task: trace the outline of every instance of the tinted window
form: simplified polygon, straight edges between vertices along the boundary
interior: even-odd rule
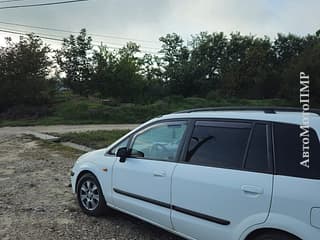
[[[185,122],[176,122],[172,123],[164,123],[153,126],[147,129],[142,132],[137,134],[133,140],[132,149],[132,154],[141,157],[149,159],[155,159],[162,160],[171,161],[175,160],[176,154],[187,125]]]
[[[253,130],[251,138],[246,161],[245,166],[246,169],[252,171],[265,172],[269,172],[268,158],[267,139],[267,130],[266,125],[262,124],[256,124]]]
[[[308,178],[313,178],[320,179],[320,158],[319,141],[316,133],[313,129],[309,128],[310,149],[309,168],[305,167],[301,163],[306,160],[302,155],[303,153],[303,146],[302,139],[300,135],[302,131],[298,125],[286,124],[275,124],[274,129],[276,162],[275,164],[276,170],[276,174]]]
[[[238,169],[242,168],[243,161],[246,148],[251,127],[251,124],[233,123],[200,122],[199,120],[196,124],[190,141],[186,160],[191,163],[209,166],[232,168],[236,168]]]

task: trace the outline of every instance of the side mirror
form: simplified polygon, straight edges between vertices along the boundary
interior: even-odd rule
[[[118,151],[117,149],[116,156],[121,158],[120,159],[119,161],[123,163],[124,161],[125,163],[126,159],[128,156],[129,155],[128,150],[126,147],[121,147],[123,148],[119,148]]]

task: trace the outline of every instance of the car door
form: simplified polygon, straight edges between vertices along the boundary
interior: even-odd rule
[[[125,162],[120,162],[118,158],[114,164],[113,175],[113,203],[119,208],[133,214],[168,228],[172,228],[170,216],[171,186],[171,179],[173,171],[176,165],[176,160],[179,154],[187,124],[185,121],[168,121],[154,124],[141,130],[133,136],[129,148],[130,156],[126,158]]]
[[[271,200],[273,178],[272,173],[268,135],[269,127],[265,124],[259,124],[243,122],[196,121],[182,162],[177,164],[172,179],[172,220],[175,230],[196,239],[206,240],[219,239],[239,239],[241,233],[249,226],[264,222],[268,216]]]

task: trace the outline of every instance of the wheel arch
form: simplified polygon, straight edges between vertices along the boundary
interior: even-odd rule
[[[92,171],[88,170],[82,170],[78,175],[76,179],[75,186],[75,191],[77,194],[78,187],[78,183],[82,176],[84,176],[86,174],[90,174],[94,176],[97,180],[100,186],[101,186],[101,185],[97,177]]]
[[[267,228],[262,228],[256,229],[249,233],[245,238],[245,240],[254,240],[255,237],[259,236],[259,235],[267,232],[270,233],[270,232],[277,233],[283,233],[298,240],[300,240],[302,239],[293,234],[283,230],[274,228],[269,228],[265,227]]]

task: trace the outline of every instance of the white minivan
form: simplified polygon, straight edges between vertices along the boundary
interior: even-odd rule
[[[183,111],[159,117],[151,120],[132,131],[108,147],[82,155],[76,162],[71,173],[72,188],[77,197],[80,206],[85,213],[96,216],[103,214],[110,207],[132,215],[188,239],[209,240],[244,240],[294,240],[298,239],[311,240],[320,239],[320,121],[319,110],[308,113],[309,128],[301,128],[302,114],[299,110],[287,108],[210,108]]]

